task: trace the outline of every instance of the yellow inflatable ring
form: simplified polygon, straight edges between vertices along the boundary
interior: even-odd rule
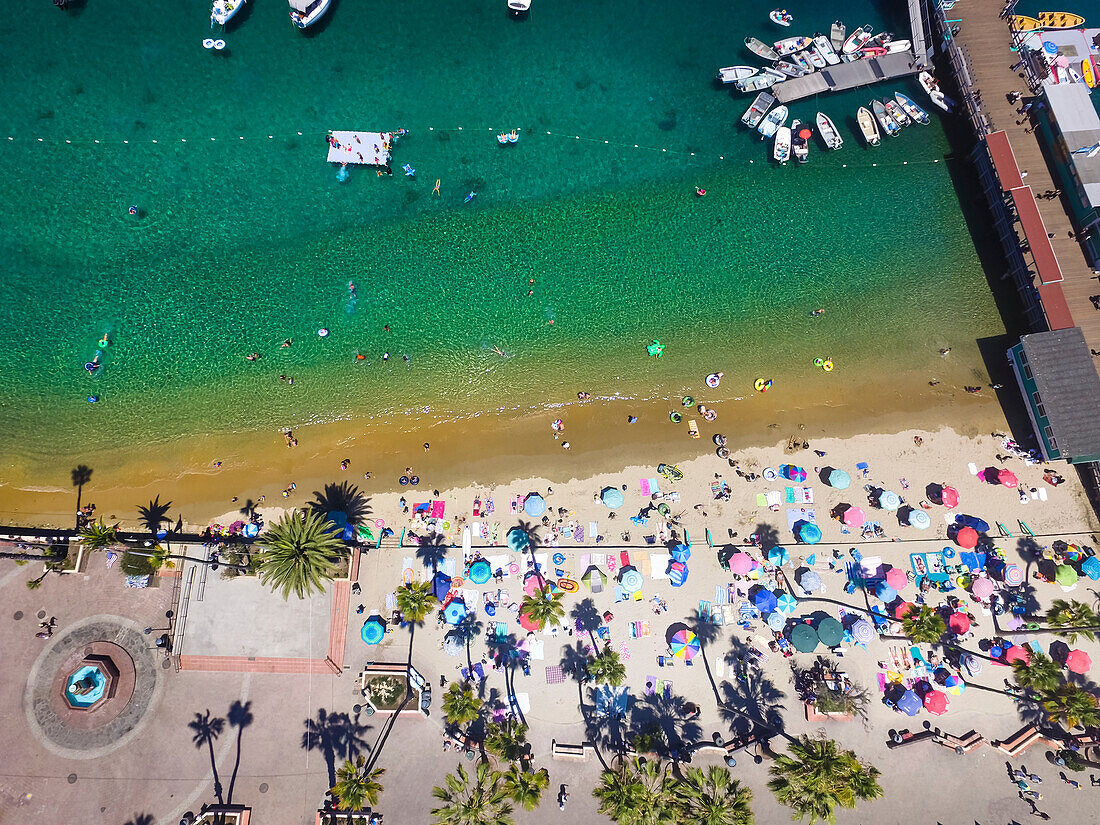
[[[759,392],[763,392],[768,384],[767,380],[762,378],[757,378],[754,384],[754,389]]]
[[[414,579],[414,573],[412,568],[405,568],[402,575],[403,583],[408,584],[412,583]]]
[[[451,524],[449,521],[445,521],[442,526],[444,530],[448,530],[451,528]]]
[[[833,370],[833,362],[830,360],[825,360],[822,365],[823,371],[829,372]]]
[[[571,593],[579,591],[579,586],[577,582],[571,579],[566,578],[562,578],[557,581],[558,586],[562,591]]]
[[[451,580],[451,586],[454,588],[458,588],[463,586],[465,582],[462,576],[454,576]]]

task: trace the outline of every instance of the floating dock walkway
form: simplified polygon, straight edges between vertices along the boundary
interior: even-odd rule
[[[329,162],[340,163],[361,164],[373,166],[388,167],[390,163],[390,148],[394,135],[390,133],[346,131],[334,131],[329,132],[329,148],[327,158]]]

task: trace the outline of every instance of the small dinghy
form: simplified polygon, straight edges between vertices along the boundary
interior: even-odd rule
[[[910,125],[911,121],[907,114],[899,107],[895,101],[889,98],[884,98],[882,102],[885,109],[889,116],[901,127],[905,127]]]
[[[895,98],[898,105],[910,119],[922,125],[928,125],[930,121],[929,115],[910,98],[899,92],[895,92]]]
[[[788,116],[789,111],[787,106],[781,105],[771,111],[759,124],[756,128],[761,135],[761,140],[773,137],[778,128],[784,124]]]
[[[842,53],[847,54],[852,54],[862,48],[872,36],[871,31],[862,27],[855,30],[845,41],[842,48]]]
[[[801,36],[782,39],[774,43],[775,50],[779,56],[789,55],[807,48],[812,42],[810,38]]]
[[[785,126],[781,126],[776,129],[773,150],[773,159],[782,166],[790,159],[792,139],[791,129]]]
[[[815,67],[810,61],[807,55],[803,52],[798,52],[789,55],[790,60],[803,69],[807,73],[815,72]]]
[[[770,61],[778,60],[780,55],[770,46],[754,37],[746,37],[744,43],[747,49],[760,57]]]
[[[778,9],[770,12],[769,15],[769,19],[774,23],[781,26],[789,27],[793,21],[793,16],[784,9]]]
[[[832,23],[830,31],[830,41],[835,51],[840,52],[846,39],[846,27],[844,23],[838,20]]]
[[[889,54],[906,51],[912,48],[912,44],[910,40],[891,40],[883,44],[884,47]]]
[[[807,74],[806,70],[795,64],[784,60],[776,61],[775,68],[790,77],[801,77]]]
[[[766,92],[760,92],[748,109],[741,118],[741,122],[750,128],[755,128],[760,122],[775,100],[774,96]]]
[[[831,119],[822,112],[818,112],[816,116],[816,125],[824,143],[829,149],[838,150],[843,146],[843,140]]]
[[[946,99],[942,91],[940,90],[938,81],[927,71],[922,71],[918,76],[918,81],[922,87],[929,96],[933,103],[946,112],[948,109]]]
[[[860,107],[857,113],[857,121],[864,139],[868,146],[878,146],[881,140],[878,126],[871,112],[865,107]]]
[[[729,84],[733,83],[738,80],[746,79],[756,74],[758,70],[752,66],[740,65],[720,68],[717,77],[722,83]]]
[[[531,0],[508,0],[507,5],[508,11],[511,16],[515,18],[525,17],[529,13]]]
[[[897,136],[900,131],[899,125],[890,116],[887,112],[881,101],[872,99],[871,104],[872,110],[883,132],[889,136]]]
[[[800,120],[793,120],[790,128],[793,153],[799,164],[808,162],[808,156],[809,142],[812,135],[812,131],[808,124],[803,124]]]
[[[815,43],[812,40],[810,45],[806,50],[802,52],[808,59],[814,68],[819,70],[826,68],[828,64],[823,54],[818,51]]]
[[[840,63],[840,59],[830,41],[822,35],[819,34],[814,36],[813,41],[817,50],[823,57],[828,65],[836,65]]]
[[[757,74],[743,80],[734,81],[735,88],[742,92],[751,92],[760,91],[769,88],[777,82],[787,79],[783,73],[769,68],[765,68]]]

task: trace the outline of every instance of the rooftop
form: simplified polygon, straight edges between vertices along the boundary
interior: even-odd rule
[[[1061,451],[1070,458],[1100,455],[1100,418],[1095,413],[1100,406],[1100,381],[1080,327],[1064,329],[1022,336],[1021,343],[1034,379]]]

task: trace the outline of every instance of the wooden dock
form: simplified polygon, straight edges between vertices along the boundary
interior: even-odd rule
[[[772,87],[771,92],[780,103],[788,103],[825,92],[846,90],[915,74],[917,61],[912,52],[906,51],[875,58],[868,58],[847,63],[842,63],[801,77],[779,82]]]

